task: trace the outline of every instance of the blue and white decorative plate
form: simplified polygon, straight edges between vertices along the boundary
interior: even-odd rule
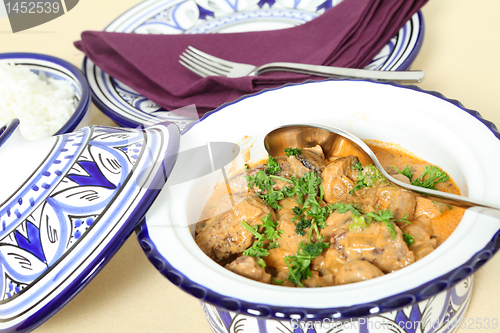
[[[0,173],[3,177],[0,189],[0,332],[22,332],[32,330],[53,315],[86,286],[120,247],[141,220],[159,192],[174,164],[179,142],[179,128],[174,124],[161,123],[143,130],[90,126],[71,133],[35,141],[27,141],[20,135],[19,120],[15,119],[9,124],[0,128]]]
[[[130,32],[146,34],[175,34],[240,32],[289,28],[309,21],[322,14],[327,9],[338,4],[342,0],[146,0],[128,11],[111,23],[105,30],[111,32]],[[122,83],[108,75],[86,57],[83,63],[83,70],[90,84],[94,104],[118,124],[127,127],[147,126],[165,120],[177,123],[181,129],[194,120],[192,116],[184,116],[169,112]],[[423,40],[424,26],[422,15],[420,12],[413,16],[399,32],[379,53],[366,68],[381,70],[406,70],[418,54]]]

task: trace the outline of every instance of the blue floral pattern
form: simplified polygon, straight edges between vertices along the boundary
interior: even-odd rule
[[[94,131],[90,139],[91,130],[87,128],[62,138],[56,148],[57,153],[47,160],[52,163],[41,173],[36,175],[28,188],[2,207],[3,224],[11,218],[8,226],[16,225],[15,229],[0,240],[0,292],[0,300],[6,300],[22,291],[49,269],[85,235],[87,231],[99,218],[102,212],[123,185],[141,151],[144,135],[132,132],[111,135],[105,131]],[[86,138],[91,140],[86,145]],[[28,208],[21,212],[23,206]]]
[[[425,301],[393,311],[356,320],[340,321],[329,320],[317,321],[288,321],[268,320],[227,311],[213,305],[201,302],[204,314],[212,331],[216,333],[324,333],[330,332],[343,333],[389,332],[398,333],[427,333],[444,332],[448,333],[455,332],[462,323],[470,301],[473,281],[472,275],[451,288]]]
[[[48,145],[45,159],[35,168],[35,172],[0,206],[0,304],[0,332],[5,328],[19,331],[16,325],[31,329],[44,317],[53,314],[78,292],[109,259],[139,222],[165,182],[173,163],[169,157],[178,150],[179,131],[175,124],[159,124],[145,129],[129,129],[92,126],[61,136],[55,137],[52,146]],[[41,303],[44,315],[38,315]]]

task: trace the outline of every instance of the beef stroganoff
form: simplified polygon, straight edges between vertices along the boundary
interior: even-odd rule
[[[415,193],[395,187],[371,164],[364,164],[354,155],[337,156],[326,159],[320,146],[301,149],[291,147],[285,148],[283,156],[269,158],[261,164],[245,169],[217,187],[204,208],[201,221],[196,224],[195,241],[205,254],[221,265],[239,275],[264,283],[293,287],[321,287],[348,284],[375,278],[401,269],[428,255],[450,235],[462,217],[464,210],[432,201]],[[459,189],[445,172],[399,147],[372,141],[369,145],[386,170],[399,180],[418,186],[460,194]],[[221,211],[221,207],[231,207]]]

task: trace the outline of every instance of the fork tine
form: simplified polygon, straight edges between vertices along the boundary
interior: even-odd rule
[[[189,50],[197,55],[216,63],[221,65],[225,67],[229,70],[233,68],[235,63],[224,59],[219,58],[204,52],[193,47],[192,46],[188,46],[186,50]]]
[[[181,60],[179,60],[179,63],[185,67],[198,75],[202,77],[206,77],[211,75],[205,73],[200,71],[193,67]]]
[[[224,65],[219,64],[209,59],[203,57],[192,51],[188,49],[186,49],[183,54],[186,57],[194,61],[201,66],[203,66],[211,70],[213,69],[217,74],[218,75],[227,75],[232,68]]]
[[[180,57],[180,61],[184,62],[185,64],[191,68],[195,69],[197,72],[201,73],[200,75],[204,77],[217,75],[219,75],[206,68],[197,64],[189,59],[185,58],[182,54]]]
[[[180,55],[180,58],[184,61],[188,63],[192,66],[195,66],[199,68],[201,67],[204,72],[211,73],[210,75],[227,76],[229,72],[228,70],[222,70],[218,68],[213,66],[209,63],[204,62],[204,61],[192,56],[188,53],[184,53]]]

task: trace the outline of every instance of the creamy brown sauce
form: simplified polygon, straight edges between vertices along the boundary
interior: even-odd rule
[[[432,227],[434,232],[438,238],[438,246],[448,238],[458,225],[463,216],[465,209],[457,207],[447,207],[446,205],[421,198],[420,200],[425,203],[423,214],[427,213],[431,216],[435,216],[432,220]],[[379,142],[371,139],[367,144],[374,152],[382,165],[394,166],[401,170],[407,165],[409,165],[416,170],[416,174],[419,175],[423,172],[423,168],[429,163],[408,151],[396,145]],[[460,191],[451,178],[449,182],[443,183],[437,183],[436,188],[441,191],[461,195]],[[436,210],[442,213],[436,217]]]
[[[464,213],[463,209],[434,202],[397,188],[382,179],[372,185],[359,189],[354,188],[361,176],[356,163],[360,161],[354,156],[347,156],[353,151],[347,146],[339,157],[326,161],[320,149],[303,151],[299,155],[279,158],[280,170],[274,179],[273,189],[263,190],[255,186],[248,188],[248,178],[268,170],[264,163],[232,176],[227,183],[218,185],[204,208],[195,231],[195,241],[208,256],[235,273],[260,282],[292,286],[317,287],[352,283],[374,278],[401,269],[426,256],[449,237],[460,221]],[[301,206],[297,195],[279,200],[280,209],[272,209],[265,200],[268,193],[290,187],[290,179],[303,177],[311,172],[320,177],[324,195],[317,193],[316,202],[329,212],[325,221],[320,223],[310,217],[303,220],[314,222],[301,230],[298,226],[300,221],[295,210]],[[391,166],[402,170],[408,165],[417,178],[429,163],[398,146],[375,141],[367,142],[387,171],[396,173]],[[298,266],[294,260],[303,249],[305,244],[313,245],[320,242],[324,245],[315,255],[310,257],[308,274],[303,272],[300,279],[293,278]],[[257,236],[264,237],[267,229],[263,226],[265,217],[270,217],[279,236],[275,241],[267,238],[262,238],[260,245]],[[367,223],[351,210],[343,213],[331,208],[340,203],[350,204],[360,209],[361,215]],[[451,179],[447,182],[436,184],[437,189],[452,193],[461,194],[458,188]],[[367,215],[378,214],[386,210],[390,211],[394,219],[384,222],[376,222]],[[248,252],[257,245],[264,254]]]

